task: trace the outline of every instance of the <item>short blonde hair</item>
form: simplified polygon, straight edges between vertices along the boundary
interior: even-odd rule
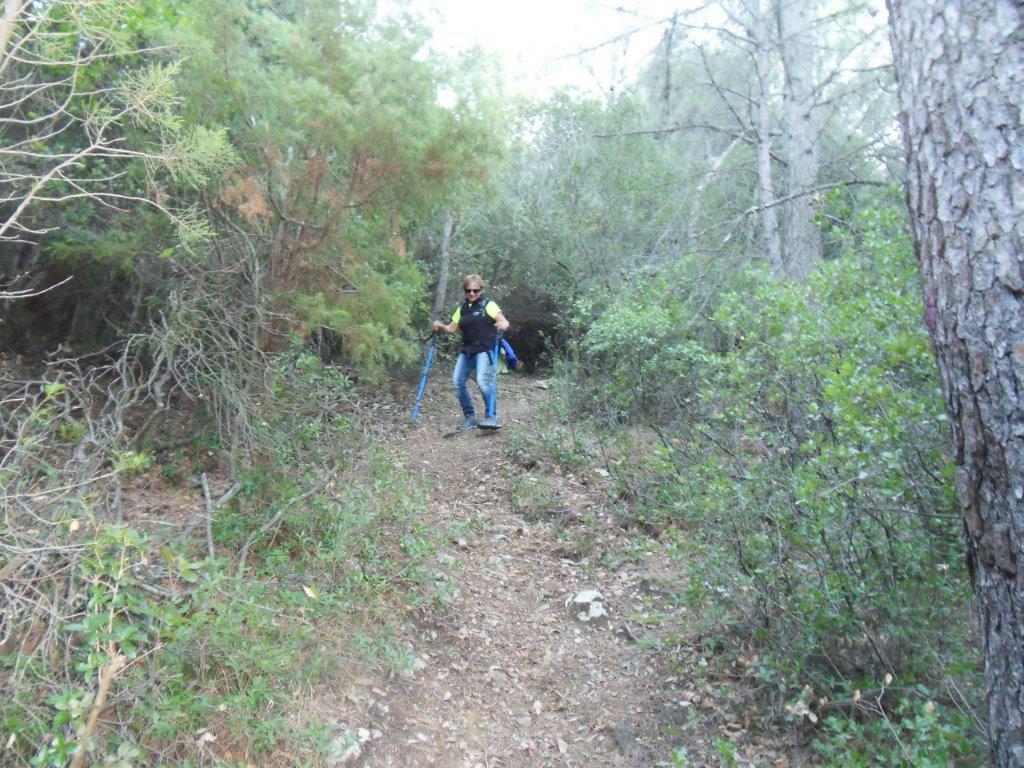
[[[484,289],[486,286],[482,277],[476,274],[469,274],[464,277],[462,281],[462,289],[465,290],[471,284],[479,284],[480,288]]]

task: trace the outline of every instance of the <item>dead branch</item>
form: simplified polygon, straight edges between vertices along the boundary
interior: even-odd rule
[[[201,484],[206,507],[205,523],[208,555],[212,561],[215,555],[212,528],[212,520],[214,512],[214,505],[212,500],[206,473],[201,473]]]
[[[62,286],[74,279],[72,275],[59,282],[42,289],[35,290],[31,289],[8,291],[0,291],[0,300],[18,300],[36,297],[45,294]]]
[[[100,670],[98,689],[84,729],[79,735],[78,743],[69,768],[80,768],[84,765],[86,754],[100,714],[106,702],[111,684],[116,676],[127,664],[127,658],[119,653],[114,656],[114,649],[110,647],[111,660]]]

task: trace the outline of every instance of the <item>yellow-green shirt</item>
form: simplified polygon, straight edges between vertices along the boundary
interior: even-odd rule
[[[501,310],[495,301],[489,299],[485,307],[485,311],[488,316],[493,319],[497,319],[498,315],[501,314]],[[461,318],[461,304],[455,311],[451,322],[457,324]]]

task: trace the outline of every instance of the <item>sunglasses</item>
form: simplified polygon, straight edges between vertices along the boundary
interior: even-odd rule
[[[467,288],[463,290],[468,294],[472,293],[476,294],[480,293],[484,289],[480,288]]]

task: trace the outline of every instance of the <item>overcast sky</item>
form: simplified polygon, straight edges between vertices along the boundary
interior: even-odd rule
[[[422,15],[434,31],[435,45],[441,51],[463,50],[476,44],[499,55],[504,63],[510,90],[543,96],[560,86],[574,86],[596,92],[605,92],[616,83],[623,69],[638,67],[661,38],[664,28],[663,20],[670,18],[674,10],[694,7],[696,0],[623,0],[619,3],[596,0],[410,0],[409,7]],[[572,54],[600,45],[598,50],[578,57]],[[622,41],[608,43],[621,35]],[[635,35],[624,34],[636,29]]]

